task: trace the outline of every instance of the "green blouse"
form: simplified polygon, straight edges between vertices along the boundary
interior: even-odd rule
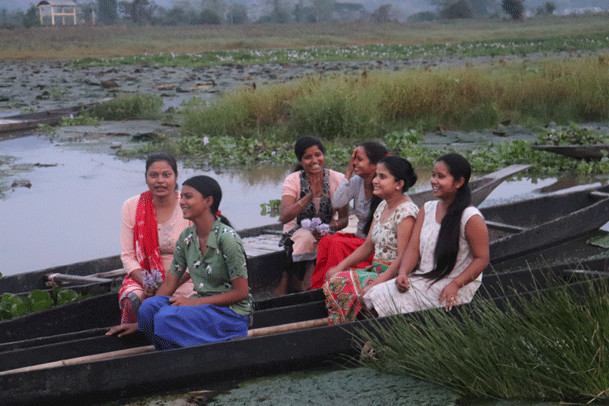
[[[169,271],[180,280],[184,273],[188,268],[197,294],[190,297],[193,298],[210,296],[226,292],[232,289],[231,281],[237,278],[248,278],[244,248],[240,237],[232,228],[224,224],[220,220],[216,220],[207,239],[207,249],[205,255],[201,254],[199,239],[194,226],[190,226],[183,231],[177,241],[173,259]],[[252,314],[252,298],[250,294],[247,298],[229,306],[231,310],[240,315],[248,316]]]

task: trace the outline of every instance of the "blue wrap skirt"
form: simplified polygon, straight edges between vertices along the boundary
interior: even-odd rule
[[[210,305],[188,306],[171,306],[168,296],[154,296],[143,301],[138,313],[138,329],[143,332],[158,350],[192,346],[228,340],[237,337],[247,337],[249,318],[238,314],[226,307]]]

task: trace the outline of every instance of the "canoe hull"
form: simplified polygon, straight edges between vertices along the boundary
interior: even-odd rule
[[[370,327],[374,323],[391,323],[392,317],[333,326],[328,326],[277,334],[173,350],[155,352],[61,367],[9,374],[0,374],[0,395],[5,405],[38,404],[49,404],[68,401],[82,404],[93,403],[132,396],[149,395],[163,391],[199,387],[224,382],[232,382],[249,378],[329,365],[347,357],[357,354],[358,346],[355,336],[357,332]],[[567,278],[570,273],[562,273],[557,269],[545,271],[529,271],[485,277],[485,279],[494,279],[497,283],[483,286],[495,289],[495,293],[488,293],[492,296],[498,292],[503,292],[504,296],[491,299],[500,304],[514,298],[509,296],[512,288],[525,294],[534,286],[544,286],[543,282],[547,275],[560,275]],[[474,308],[474,304],[458,306],[460,310]],[[458,318],[458,308],[451,311]],[[418,317],[416,312],[405,317]]]

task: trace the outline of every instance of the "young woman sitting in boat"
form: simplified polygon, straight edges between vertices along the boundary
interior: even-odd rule
[[[121,259],[127,272],[119,293],[119,302],[121,310],[121,323],[136,323],[136,315],[142,301],[146,298],[154,295],[156,288],[164,278],[172,260],[176,242],[181,232],[192,223],[183,217],[180,207],[180,194],[177,188],[178,169],[175,159],[168,153],[156,153],[148,157],[145,168],[145,177],[148,190],[125,201],[122,212],[121,244],[122,248]],[[180,284],[177,295],[188,296],[194,291],[187,274]]]
[[[350,255],[334,267],[328,270],[323,288],[329,313],[329,324],[335,324],[355,320],[362,308],[360,297],[375,285],[395,277],[403,254],[408,244],[419,209],[405,193],[411,187],[415,184],[417,177],[410,162],[400,157],[388,156],[379,161],[373,183],[373,194],[380,202],[375,210],[371,227],[365,242]],[[374,252],[373,264],[365,269],[351,268],[368,257]]]
[[[358,221],[355,233],[338,233],[322,237],[319,242],[316,262],[311,281],[311,289],[321,288],[324,282],[327,271],[338,264],[349,255],[362,245],[367,237],[375,207],[371,208],[371,203],[373,199],[373,187],[372,183],[378,161],[387,155],[387,149],[379,143],[368,141],[358,146],[353,152],[349,161],[346,173],[333,196],[332,204],[336,209],[347,205],[353,199],[353,212]],[[373,258],[372,254],[354,267],[363,268],[371,264]]]
[[[457,154],[450,154],[440,157],[435,163],[432,174],[431,183],[434,196],[440,200],[427,202],[420,211],[408,247],[399,267],[398,277],[372,287],[363,297],[367,308],[372,309],[381,316],[415,311],[444,306],[448,311],[455,305],[470,302],[481,283],[482,272],[489,262],[489,239],[487,227],[480,211],[471,205],[471,196],[468,182],[471,175],[471,167],[465,158]]]
[[[236,337],[247,337],[249,317],[252,313],[252,298],[249,292],[246,259],[241,239],[224,216],[218,210],[222,195],[221,188],[215,180],[207,176],[196,176],[183,183],[180,204],[184,217],[195,224],[183,231],[178,239],[169,272],[154,296],[145,300],[138,313],[137,329],[143,332],[157,349],[177,348],[227,340]],[[188,267],[196,293],[189,298],[173,295]],[[127,333],[135,331],[133,325],[121,327]],[[120,326],[107,333],[112,334],[121,330]]]
[[[290,287],[300,291],[309,289],[317,255],[317,245],[323,234],[332,233],[347,226],[348,222],[348,205],[335,209],[332,204],[335,192],[344,175],[338,172],[324,168],[325,161],[324,156],[325,148],[318,138],[311,136],[305,136],[298,139],[295,144],[294,150],[298,163],[293,173],[288,176],[283,184],[279,220],[284,226],[284,235],[282,242],[295,265],[291,267],[292,274],[284,273],[276,291],[277,295],[287,294]],[[334,213],[338,213],[337,219]]]

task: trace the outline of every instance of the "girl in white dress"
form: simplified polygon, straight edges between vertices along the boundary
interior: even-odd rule
[[[372,287],[364,296],[365,307],[373,309],[381,316],[415,311],[444,306],[449,311],[453,305],[470,302],[474,294],[480,285],[483,270],[489,263],[489,240],[487,227],[479,210],[471,205],[471,195],[469,184],[471,169],[468,161],[459,154],[448,154],[439,158],[434,165],[431,181],[434,196],[440,200],[427,202],[419,212],[406,252],[403,257],[396,278]]]

